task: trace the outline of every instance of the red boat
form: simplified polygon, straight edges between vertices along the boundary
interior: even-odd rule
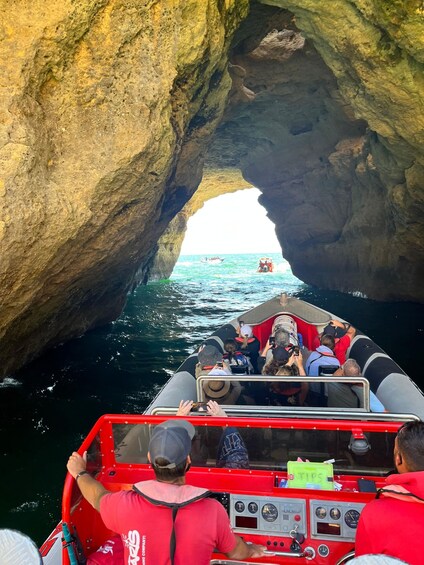
[[[348,354],[361,365],[364,376],[353,380],[364,388],[361,406],[355,409],[303,406],[275,406],[243,403],[224,407],[229,418],[217,418],[193,412],[187,419],[197,428],[191,453],[192,466],[186,477],[187,483],[208,488],[227,510],[234,531],[243,536],[244,540],[265,545],[270,553],[261,559],[250,559],[245,563],[288,564],[293,562],[329,565],[341,565],[348,562],[354,550],[356,528],[363,506],[375,497],[375,490],[383,486],[385,478],[393,469],[393,448],[396,432],[405,421],[422,418],[424,414],[424,395],[397,364],[366,336],[357,330]],[[193,354],[183,363],[142,415],[105,415],[99,419],[80,447],[79,453],[88,452],[88,471],[112,491],[131,488],[138,481],[155,478],[147,458],[147,450],[152,427],[175,415],[180,399],[204,400],[203,383],[209,376],[194,377],[198,354]],[[115,533],[106,529],[98,513],[82,498],[77,484],[68,473],[64,485],[61,522],[41,548],[44,564],[51,565],[80,563]],[[292,317],[303,340],[303,351],[312,350],[318,334],[334,315],[299,300],[283,296],[269,301],[240,316],[264,347],[277,317],[283,315]],[[244,470],[217,466],[217,447],[224,428],[234,425],[244,440],[249,458],[249,467]],[[258,382],[293,380],[293,377],[270,377],[240,374],[218,377],[231,383],[236,380],[246,387]],[[222,349],[223,340],[236,335],[238,318],[221,328],[205,341]],[[387,412],[375,413],[369,411],[369,387],[386,406]],[[236,563],[224,555],[213,553],[210,564],[221,565]],[[300,380],[328,383],[337,377],[323,375],[319,377],[295,377]],[[343,384],[353,381],[344,377],[337,379]]]
[[[260,258],[258,267],[257,272],[264,273],[268,273],[268,272],[272,273],[274,269],[273,261],[272,258],[268,257],[264,257]]]

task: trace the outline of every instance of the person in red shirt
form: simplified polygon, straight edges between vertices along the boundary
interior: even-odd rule
[[[228,516],[222,505],[217,501],[207,497],[208,490],[185,484],[185,475],[190,465],[191,440],[194,436],[194,427],[188,422],[179,418],[166,421],[154,428],[149,445],[148,457],[157,479],[136,483],[131,491],[108,492],[104,486],[87,473],[85,459],[75,452],[70,456],[67,466],[68,471],[78,482],[82,495],[99,512],[106,526],[121,535],[124,545],[124,563],[144,563],[148,565],[209,565],[214,548],[232,559],[246,559],[265,555],[266,547],[247,543],[232,532]]]
[[[355,543],[355,556],[374,554],[382,554],[397,558],[406,562],[410,565],[422,565],[423,561],[422,539],[424,528],[424,423],[420,421],[412,421],[405,424],[399,429],[394,446],[394,461],[398,474],[393,474],[387,477],[385,487],[379,490],[376,499],[366,505],[362,511],[358,525]]]
[[[342,366],[346,360],[346,353],[350,346],[352,340],[356,333],[356,329],[348,323],[343,323],[335,319],[333,319],[324,329],[322,333],[327,335],[331,335],[335,340],[334,354]]]

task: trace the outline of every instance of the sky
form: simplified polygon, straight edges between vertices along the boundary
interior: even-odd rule
[[[274,224],[267,218],[265,209],[257,201],[260,194],[259,189],[253,188],[222,195],[206,202],[198,212],[188,220],[186,236],[182,245],[181,254],[185,255],[196,254],[209,255],[213,254],[250,253],[263,254],[281,252],[281,248],[275,235]]]

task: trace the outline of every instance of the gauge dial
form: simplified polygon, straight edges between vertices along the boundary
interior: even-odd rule
[[[353,509],[347,511],[344,517],[344,522],[345,520],[346,525],[353,529],[357,528],[360,515],[358,511]]]
[[[236,512],[240,513],[244,511],[245,507],[245,505],[242,501],[238,501],[236,502],[235,503],[235,508]]]
[[[318,507],[315,511],[316,516],[320,519],[324,519],[326,517],[327,513],[326,509],[323,507]]]
[[[268,522],[273,522],[277,519],[278,515],[278,511],[277,507],[273,504],[272,503],[268,503],[263,506],[261,511],[262,515],[263,518]]]
[[[341,514],[340,510],[337,508],[332,508],[330,511],[330,517],[335,520],[337,520],[340,518]]]
[[[258,506],[256,502],[250,502],[248,505],[248,509],[250,513],[255,514],[258,510]]]

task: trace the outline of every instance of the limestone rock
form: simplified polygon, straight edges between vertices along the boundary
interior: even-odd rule
[[[322,287],[362,293],[377,299],[424,300],[423,281],[424,88],[423,3],[416,0],[198,0],[73,0],[12,3],[0,0],[1,72],[0,125],[0,365],[3,372],[12,371],[44,349],[118,317],[130,288],[153,277],[168,276],[178,255],[188,218],[211,196],[252,185],[262,189],[261,202],[274,222],[284,255],[299,278]],[[201,188],[193,199],[206,165]]]
[[[35,1],[20,3],[0,2],[2,64],[0,142],[0,234],[1,238],[0,299],[2,306],[0,364],[3,372],[12,370],[45,348],[117,317],[144,262],[149,262],[159,236],[196,189],[200,181],[205,148],[223,112],[231,82],[227,69],[227,54],[234,30],[248,11],[248,0],[160,0],[84,0],[55,2]]]

